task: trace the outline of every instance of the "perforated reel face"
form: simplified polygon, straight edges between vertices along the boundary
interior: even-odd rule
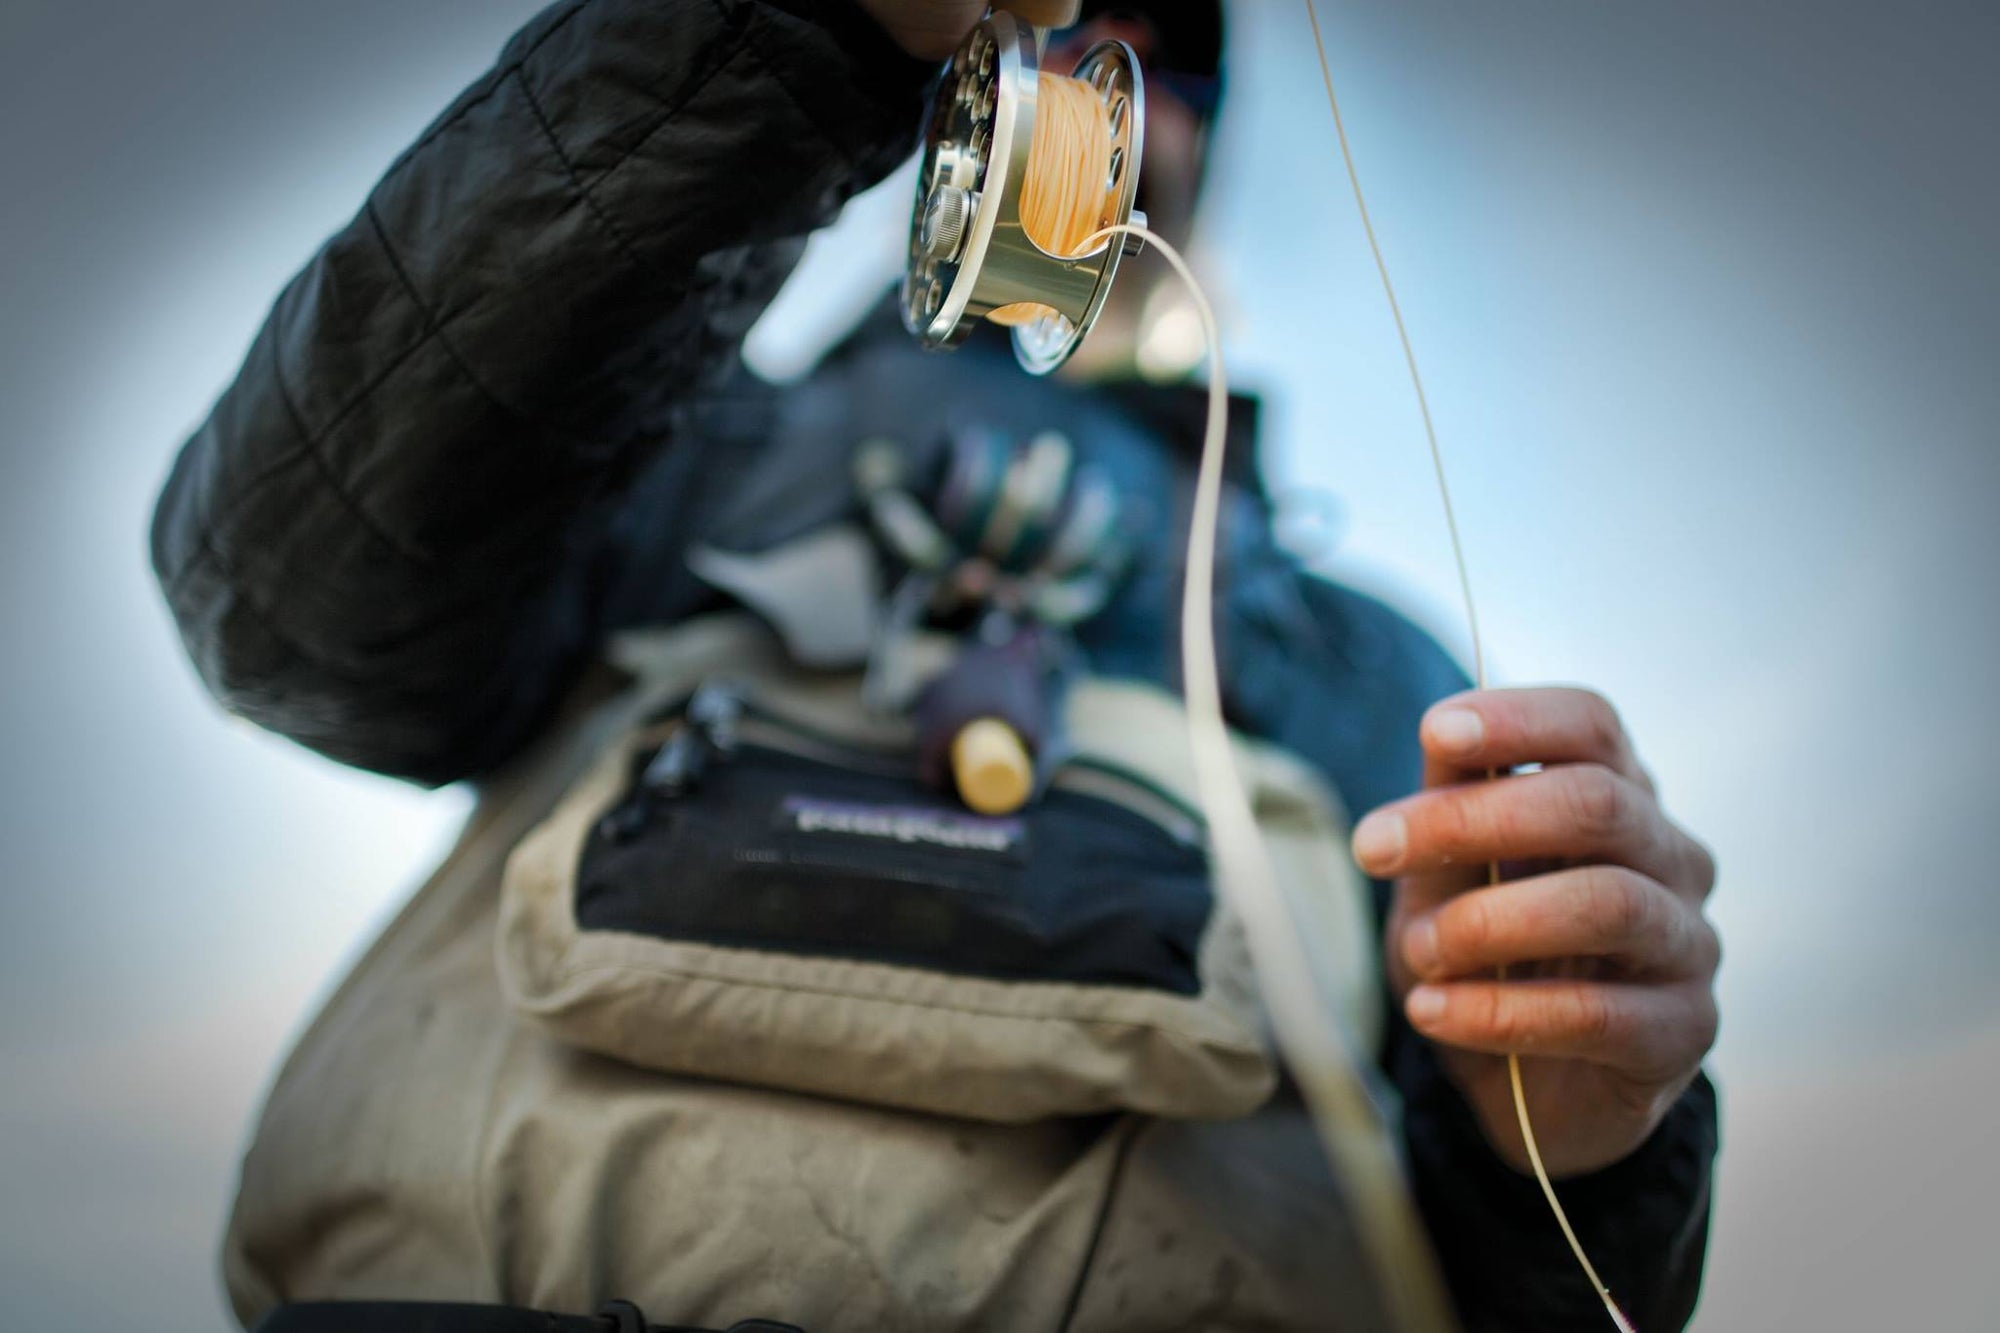
[[[973,221],[987,186],[995,126],[1001,99],[1001,48],[991,19],[975,27],[946,68],[932,97],[916,188],[902,298],[905,325],[928,347],[953,346],[964,339],[978,319],[964,310],[976,273],[966,273]],[[1010,53],[1012,64],[1026,59],[1032,77],[1034,55],[1032,44]]]
[[[1033,31],[1002,11],[977,25],[943,72],[931,103],[910,231],[902,301],[905,325],[928,348],[956,346],[982,318],[1005,305],[1044,305],[1050,312],[1014,328],[1016,356],[1034,374],[1054,370],[1074,351],[1102,308],[1121,254],[1139,247],[1116,238],[1073,260],[1049,254],[1028,238],[1019,218],[1019,197],[1028,162],[1037,107],[1037,55]],[[1143,89],[1136,57],[1122,42],[1101,42],[1087,53],[1074,72],[1105,100],[1113,139],[1101,225],[1144,220],[1132,210],[1143,144]]]

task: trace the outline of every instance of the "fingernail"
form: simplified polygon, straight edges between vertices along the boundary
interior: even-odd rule
[[[1484,741],[1485,731],[1483,719],[1476,711],[1459,707],[1451,707],[1434,712],[1429,719],[1428,726],[1433,742],[1448,751],[1467,752],[1475,749]]]
[[[1413,921],[1404,932],[1403,949],[1407,964],[1418,975],[1428,975],[1435,971],[1438,961],[1437,928],[1432,918],[1425,916]]]
[[[1407,830],[1405,820],[1399,815],[1377,811],[1364,818],[1355,830],[1352,841],[1353,854],[1364,869],[1385,873],[1393,871],[1401,861],[1407,845]]]
[[[1442,1017],[1446,1002],[1442,989],[1429,986],[1418,986],[1411,991],[1406,1001],[1406,1015],[1413,1026],[1423,1027],[1434,1023]]]

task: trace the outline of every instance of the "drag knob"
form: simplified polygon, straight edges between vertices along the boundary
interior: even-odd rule
[[[961,188],[947,184],[936,187],[929,198],[920,232],[920,245],[925,255],[932,260],[949,261],[957,255],[962,245],[971,211],[970,193]]]

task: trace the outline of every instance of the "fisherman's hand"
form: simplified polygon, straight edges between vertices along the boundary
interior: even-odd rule
[[[1693,1078],[1718,1029],[1713,984],[1720,953],[1718,937],[1702,911],[1716,872],[1709,852],[1665,815],[1611,705],[1588,690],[1548,688],[1464,693],[1433,706],[1421,723],[1426,790],[1369,814],[1354,831],[1355,859],[1372,875],[1398,878],[1384,946],[1390,980],[1415,1030],[1435,1042],[1447,1073],[1471,1105],[1495,1151],[1520,1171],[1529,1169],[1503,1054],[1518,1051],[1537,1141],[1552,1176],[1577,1174],[1610,1165],[1641,1146]],[[1526,765],[1540,769],[1486,782],[1486,774]],[[1488,887],[1490,862],[1500,862],[1505,883]]]
[[[862,8],[877,20],[899,46],[912,56],[940,61],[951,55],[988,8],[987,0],[858,0]],[[1041,26],[1064,26],[1075,21],[1080,0],[1005,0],[997,7],[1014,12],[1025,21]]]

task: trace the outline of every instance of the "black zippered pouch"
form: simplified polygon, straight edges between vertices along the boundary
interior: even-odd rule
[[[1215,902],[1191,815],[1175,829],[1110,798],[1055,785],[1016,815],[987,818],[918,783],[912,762],[849,746],[764,714],[736,724],[746,735],[704,761],[700,777],[667,794],[644,781],[672,738],[636,754],[628,794],[592,828],[580,855],[574,911],[579,926],[724,946],[888,963],[993,979],[1133,986],[1192,996],[1200,991],[1197,951]],[[1098,769],[1102,785],[1132,780]]]

